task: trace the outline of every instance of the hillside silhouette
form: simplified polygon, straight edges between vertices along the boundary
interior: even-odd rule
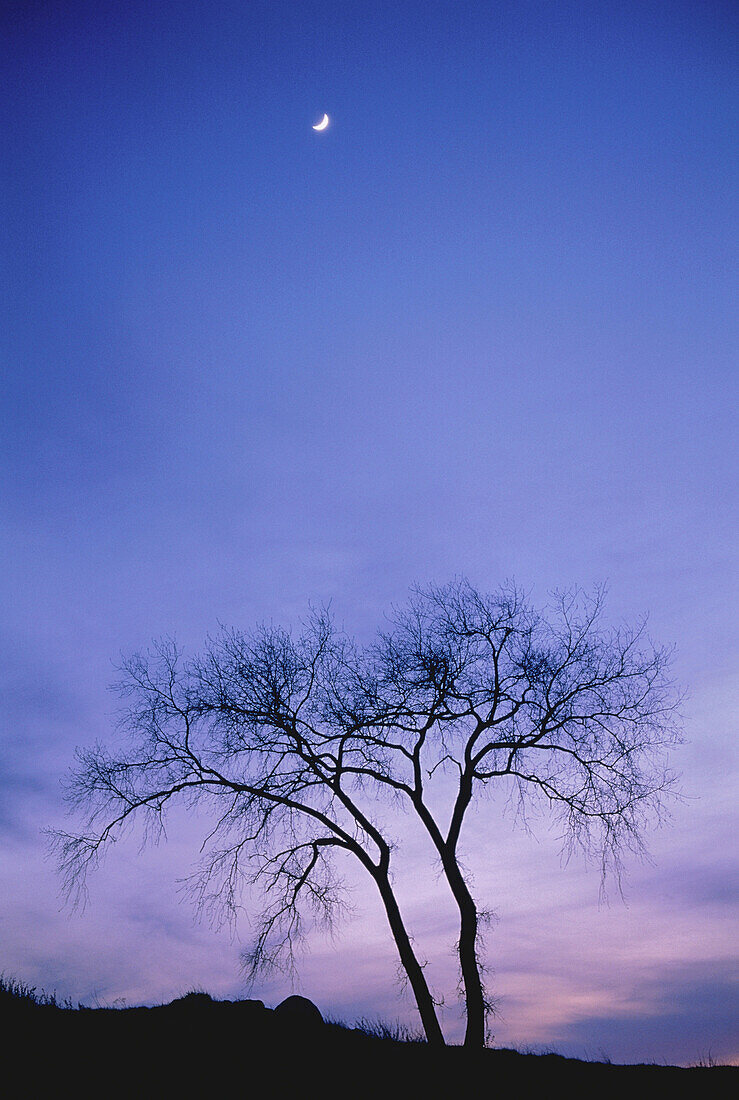
[[[431,1048],[424,1042],[392,1038],[392,1029],[368,1025],[353,1028],[323,1020],[319,1011],[307,999],[291,997],[272,1010],[257,1000],[218,1001],[201,992],[190,993],[168,1004],[154,1007],[102,1008],[75,1007],[11,981],[0,982],[0,1018],[5,1042],[4,1095],[33,1097],[60,1092],[83,1096],[184,1097],[233,1095],[324,1097],[399,1097],[494,1096],[503,1090],[522,1097],[546,1095],[553,1089],[571,1095],[591,1094],[666,1097],[689,1095],[718,1097],[738,1095],[739,1069],[725,1066],[675,1067],[655,1065],[626,1066],[580,1061],[553,1054],[535,1055],[500,1049],[471,1052],[461,1047]]]

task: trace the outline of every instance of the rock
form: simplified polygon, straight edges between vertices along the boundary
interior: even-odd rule
[[[274,1008],[274,1013],[291,1026],[298,1028],[313,1028],[324,1023],[322,1015],[316,1005],[307,998],[297,995],[291,995]]]
[[[269,1014],[264,1004],[261,1000],[251,999],[245,999],[232,1002],[226,1002],[229,1006],[229,1012],[236,1013],[242,1024],[255,1025],[264,1023]]]

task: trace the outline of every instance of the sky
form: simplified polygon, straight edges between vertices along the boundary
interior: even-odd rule
[[[545,819],[527,836],[491,801],[471,820],[464,844],[479,898],[497,914],[487,936],[497,1044],[624,1061],[739,1060],[736,1002],[736,449],[736,194],[737,10],[727,3],[416,0],[78,3],[10,0],[0,14],[0,363],[2,368],[0,588],[0,971],[86,1004],[159,1003],[197,987],[226,998],[245,995],[238,960],[249,920],[235,937],[197,922],[178,884],[198,855],[197,821],[175,814],[167,844],[140,853],[136,843],[117,845],[93,881],[86,911],[65,910],[42,828],[67,824],[61,786],[76,747],[115,739],[115,662],[166,634],[194,653],[220,622],[247,628],[262,620],[295,625],[310,605],[330,602],[339,622],[364,641],[414,584],[465,576],[485,591],[512,577],[542,604],[551,588],[607,582],[609,619],[630,622],[647,612],[652,637],[675,648],[674,675],[684,690],[685,745],[672,758],[685,792],[669,826],[651,837],[652,863],[629,863],[624,895],[599,903],[599,873],[576,860],[564,867]],[[357,882],[354,914],[332,940],[312,935],[295,986],[333,1016],[415,1020],[376,900]],[[409,873],[398,886],[452,1040],[463,1034],[455,994],[453,915],[410,827],[402,850]],[[293,990],[289,976],[277,974],[251,991],[272,1006]]]

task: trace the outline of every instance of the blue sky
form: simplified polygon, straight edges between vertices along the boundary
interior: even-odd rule
[[[628,903],[598,909],[598,873],[560,867],[550,836],[522,837],[491,807],[497,854],[472,829],[469,861],[500,919],[487,940],[502,1012],[498,1041],[605,1050],[615,1059],[694,1060],[709,998],[713,1055],[739,1057],[728,1023],[731,905],[736,677],[736,448],[736,14],[723,3],[258,2],[185,3],[9,3],[0,18],[2,463],[3,711],[0,823],[3,833],[0,969],[77,998],[162,1000],[196,983],[227,996],[239,992],[238,944],[194,924],[175,887],[195,850],[186,823],[168,847],[142,857],[113,852],[84,915],[58,911],[57,886],[38,828],[62,820],[60,781],[76,746],[113,737],[112,661],[167,632],[194,649],[217,623],[295,622],[309,604],[330,601],[345,627],[366,638],[411,584],[463,574],[485,589],[512,575],[541,602],[551,587],[608,581],[613,619],[649,614],[653,636],[676,647],[676,676],[686,688],[686,746],[677,756],[689,797],[654,843],[655,866],[632,868]],[[356,918],[334,947],[317,939],[300,975],[304,992],[342,1012],[412,1016],[393,984],[394,960],[378,916],[359,888]],[[452,922],[432,927],[434,883],[406,900],[452,992]],[[348,957],[364,974],[360,990],[341,985]],[[266,1003],[283,995],[279,980],[263,987]],[[311,130],[325,110],[333,121],[322,135]]]

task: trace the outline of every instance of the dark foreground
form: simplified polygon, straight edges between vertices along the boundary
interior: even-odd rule
[[[169,1005],[154,1008],[78,1009],[11,998],[0,1004],[4,1056],[0,1087],[1,1096],[37,1098],[56,1095],[102,1098],[217,1097],[391,1097],[488,1097],[543,1098],[551,1095],[601,1097],[731,1097],[739,1096],[739,1068],[725,1067],[683,1069],[663,1066],[618,1066],[572,1060],[553,1055],[524,1055],[500,1049],[471,1054],[458,1046],[434,1050],[423,1044],[375,1038],[360,1031],[283,1016],[254,1001],[216,1002],[204,995],[191,995]]]

